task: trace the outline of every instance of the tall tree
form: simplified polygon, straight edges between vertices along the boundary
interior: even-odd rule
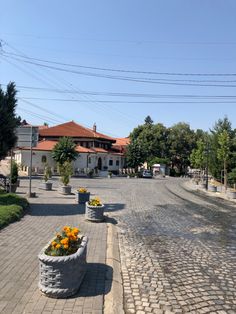
[[[149,115],[145,118],[144,123],[145,121],[145,125],[153,125],[153,121],[151,117]]]
[[[201,139],[197,141],[197,147],[193,149],[191,154],[190,157],[191,164],[192,164],[194,168],[200,169],[202,170],[205,168],[206,164],[206,146],[204,142]]]
[[[142,146],[137,139],[135,139],[127,146],[126,157],[126,161],[128,166],[134,168],[135,168],[136,172],[138,170],[138,166],[145,162],[146,158],[145,157],[145,152]]]
[[[176,124],[169,129],[169,133],[167,141],[169,148],[168,153],[168,157],[170,157],[172,165],[172,168],[177,168],[180,174],[186,172],[187,168],[190,164],[190,155],[192,151],[196,144],[195,143],[195,134],[193,130],[191,130],[189,124],[188,124],[181,122],[177,124]]]
[[[17,104],[17,100],[16,96],[17,92],[15,86],[12,82],[7,85],[6,93],[0,88],[0,160],[4,158],[7,154],[14,146],[17,140],[16,132],[16,128],[20,125],[20,117],[17,116],[15,111]]]
[[[219,135],[218,139],[219,141],[219,147],[217,151],[219,161],[223,161],[224,169],[224,181],[225,191],[227,188],[227,163],[229,158],[230,150],[230,138],[228,133],[227,130],[223,130]]]

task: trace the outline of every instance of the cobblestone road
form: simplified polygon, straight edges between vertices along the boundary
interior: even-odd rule
[[[114,203],[110,208],[112,217],[119,221],[120,233],[119,237],[122,263],[122,273],[123,277],[125,309],[126,313],[220,313],[236,313],[236,236],[235,232],[236,222],[236,206],[226,201],[202,196],[195,192],[191,193],[181,187],[184,180],[167,178],[162,180],[134,179],[112,179],[104,182],[102,191],[107,202]]]

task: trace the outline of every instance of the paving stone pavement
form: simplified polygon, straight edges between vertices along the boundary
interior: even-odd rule
[[[29,213],[23,217],[20,221],[12,224],[0,231],[0,312],[5,314],[14,313],[18,314],[23,313],[51,313],[55,314],[64,313],[75,313],[98,314],[103,313],[103,300],[105,292],[105,277],[108,266],[105,265],[106,255],[106,244],[107,228],[106,223],[93,223],[84,221],[84,208],[75,203],[75,195],[67,196],[59,195],[57,191],[45,191],[37,189],[39,182],[34,180],[33,187],[33,191],[37,193],[38,197],[29,201],[32,203]],[[65,225],[79,226],[80,230],[89,237],[88,252],[88,270],[78,294],[68,299],[54,299],[43,296],[38,289],[38,261],[37,256],[39,252],[55,234],[55,232]],[[28,185],[27,180],[21,180],[21,186],[18,190],[22,195],[27,191]],[[54,182],[54,188],[58,185]]]
[[[118,224],[124,294],[125,312],[141,314],[146,313],[158,313],[162,314],[179,313],[206,313],[231,314],[236,313],[236,234],[236,207],[227,201],[215,199],[200,195],[196,192],[186,191],[182,186],[183,180],[171,178],[154,180],[117,178],[107,179],[99,179],[72,181],[73,186],[86,186],[94,193],[100,196],[107,205],[106,211]],[[100,307],[93,307],[98,302],[102,303],[103,298],[100,294],[80,295],[68,300],[60,300],[48,299],[40,295],[37,289],[38,264],[36,256],[39,250],[51,236],[56,226],[64,224],[72,224],[76,220],[82,221],[82,215],[77,213],[72,198],[69,205],[63,205],[69,201],[61,196],[58,207],[41,204],[38,216],[34,211],[21,221],[8,227],[1,232],[0,253],[4,260],[0,260],[1,269],[0,278],[0,311],[7,307],[17,309],[14,313],[24,313],[25,308],[28,312],[38,313],[64,313],[91,313]],[[105,241],[105,224],[96,224],[96,230],[92,229],[93,224],[83,223],[83,228],[93,241],[94,245],[89,251],[89,262],[94,263],[104,263],[101,246]],[[51,204],[56,203],[52,194]],[[15,233],[19,233],[19,237],[15,240]],[[11,262],[13,256],[16,262]],[[69,211],[68,215],[64,214]]]
[[[227,201],[212,199],[206,196],[202,196],[195,192],[191,193],[182,188],[183,179],[169,178],[156,180],[140,179],[122,179],[115,178],[102,181],[100,188],[102,196],[107,203],[111,203],[107,209],[112,217],[118,221],[122,271],[124,291],[125,313],[200,313],[227,313],[231,314],[236,313],[236,245],[236,206]]]

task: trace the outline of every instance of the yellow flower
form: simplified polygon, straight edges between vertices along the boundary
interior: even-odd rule
[[[78,189],[78,192],[81,193],[87,193],[87,189],[82,187]]]
[[[50,244],[54,247],[57,245],[57,242],[54,241]]]
[[[69,246],[66,244],[64,244],[64,249],[68,249]]]
[[[58,244],[56,245],[56,249],[58,249],[62,246],[59,244]]]

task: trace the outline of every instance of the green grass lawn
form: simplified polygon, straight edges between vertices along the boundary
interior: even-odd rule
[[[28,205],[28,204],[27,200],[19,196],[12,193],[6,193],[0,192],[0,229],[10,223],[20,219],[23,215],[25,210]]]

